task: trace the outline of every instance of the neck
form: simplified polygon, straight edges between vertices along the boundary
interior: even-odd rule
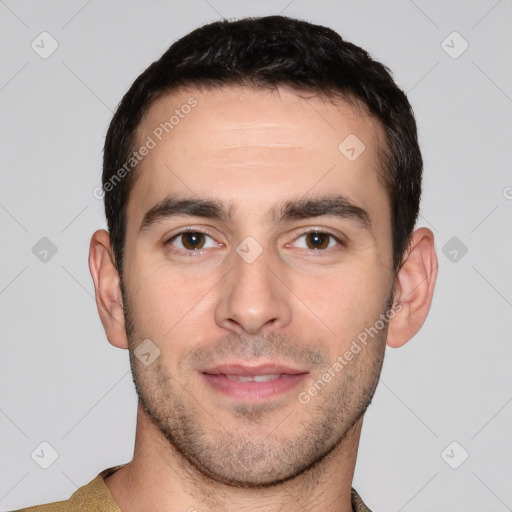
[[[104,481],[112,496],[123,512],[134,512],[140,510],[152,510],[156,512],[201,512],[222,510],[226,512],[244,511],[275,512],[293,509],[314,512],[329,510],[335,512],[351,512],[351,487],[363,417],[356,422],[338,446],[323,459],[301,474],[291,480],[273,486],[261,488],[246,488],[234,487],[216,481],[204,475],[176,451],[150,419],[139,403],[137,415],[137,424],[135,448],[133,460]]]

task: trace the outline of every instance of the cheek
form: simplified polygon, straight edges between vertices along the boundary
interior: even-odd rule
[[[211,307],[207,292],[212,286],[208,279],[190,278],[185,278],[177,272],[170,272],[164,263],[142,272],[134,272],[139,278],[132,278],[131,295],[132,307],[136,329],[140,335],[154,339],[156,343],[171,344],[176,348],[181,341],[199,331],[208,329],[208,317],[214,317],[209,311]]]
[[[374,269],[364,267],[359,269],[340,269],[339,273],[330,274],[328,278],[312,281],[302,279],[297,281],[292,287],[303,304],[297,304],[296,311],[296,320],[300,325],[304,325],[312,336],[315,331],[318,338],[318,332],[325,332],[337,346],[343,347],[347,344],[368,326],[373,324],[382,312],[387,299],[388,291],[382,275]]]

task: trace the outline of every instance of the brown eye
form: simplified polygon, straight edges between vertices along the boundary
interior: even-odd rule
[[[309,249],[325,249],[328,247],[333,236],[327,233],[313,232],[305,235],[306,237],[306,244]]]
[[[189,250],[194,250],[203,248],[205,241],[205,237],[204,233],[196,232],[188,232],[181,235],[183,247]]]

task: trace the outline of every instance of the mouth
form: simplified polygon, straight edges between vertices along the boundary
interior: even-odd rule
[[[262,364],[255,366],[243,364],[230,364],[218,366],[201,371],[200,374],[212,390],[239,401],[257,403],[282,395],[290,391],[304,381],[309,371],[297,369],[282,365],[272,364]]]

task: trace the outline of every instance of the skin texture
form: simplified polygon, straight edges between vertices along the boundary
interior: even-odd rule
[[[127,230],[122,291],[107,232],[98,230],[91,240],[90,263],[100,316],[110,343],[129,352],[139,402],[134,460],[105,481],[111,493],[124,512],[146,509],[169,512],[189,510],[315,510],[350,511],[350,492],[363,416],[377,385],[386,345],[400,347],[416,334],[428,314],[438,270],[432,231],[425,228],[416,229],[398,275],[393,273],[389,199],[379,178],[379,146],[386,143],[379,125],[352,102],[327,100],[282,87],[274,91],[231,86],[217,90],[178,90],[157,100],[140,126],[139,145],[192,96],[198,104],[141,160],[127,208]],[[221,394],[204,380],[203,370],[222,363],[260,364],[280,362],[305,374],[298,384],[284,393],[255,402]],[[368,213],[370,230],[354,219],[332,215],[278,219],[285,203],[340,196]],[[161,217],[141,229],[146,213],[167,198],[216,201],[227,211],[224,219],[185,214]],[[331,370],[359,335],[389,311],[394,301],[400,309],[340,371]],[[339,143],[353,133],[365,144],[365,150],[352,162],[338,150]],[[145,338],[161,351],[154,361],[146,366],[133,352]],[[297,397],[312,387],[330,369],[334,376],[305,404]],[[177,235],[185,229],[208,234],[194,238],[201,248],[188,250],[191,238]],[[258,255],[250,264],[241,254]],[[309,231],[331,234],[315,238]]]

